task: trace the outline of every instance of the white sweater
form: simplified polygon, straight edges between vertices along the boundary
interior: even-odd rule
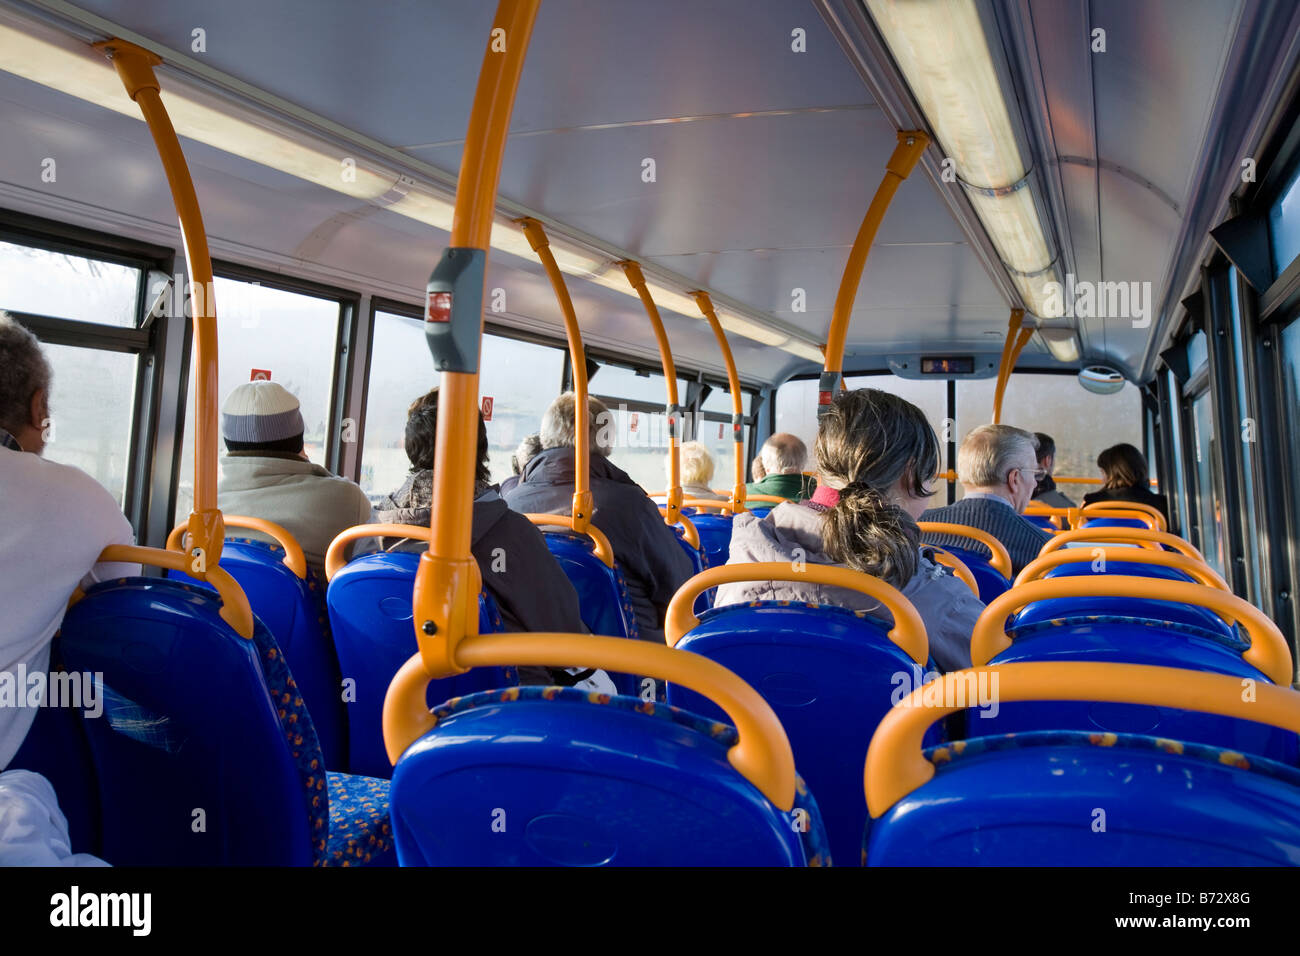
[[[0,609],[0,694],[26,694],[27,687],[16,687],[19,676],[49,669],[49,643],[62,622],[69,598],[78,586],[87,587],[96,582],[141,573],[138,564],[96,564],[100,552],[110,544],[134,544],[133,530],[109,493],[94,478],[75,467],[54,463],[37,455],[0,447]],[[4,769],[20,747],[37,713],[31,706],[0,706],[0,770]]]

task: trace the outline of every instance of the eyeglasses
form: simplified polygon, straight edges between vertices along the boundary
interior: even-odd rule
[[[1046,469],[1040,468],[1021,467],[1019,468],[1012,469],[1012,471],[1019,471],[1030,472],[1033,476],[1035,483],[1041,482],[1047,475]]]

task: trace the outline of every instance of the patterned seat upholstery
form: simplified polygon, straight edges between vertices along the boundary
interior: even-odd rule
[[[936,775],[866,826],[863,843],[863,864],[964,866],[1059,865],[1064,859],[1074,866],[1227,866],[1300,864],[1300,769],[1227,749],[1146,735],[1068,732],[1033,732],[976,738],[930,749],[924,755],[936,766]]]
[[[393,862],[383,781],[339,780],[340,795],[368,791],[368,799],[331,805],[329,780],[311,715],[272,633],[257,619],[252,641],[237,636],[219,616],[220,605],[211,590],[166,579],[126,578],[94,586],[66,615],[60,644],[68,669],[102,673],[103,719],[84,721],[99,785],[103,836],[96,854],[115,864],[184,865],[324,865],[330,863],[330,834],[337,830],[343,852],[352,840],[352,861]]]
[[[795,806],[787,816],[729,765],[725,753],[738,739],[732,726],[654,702],[556,687],[520,687],[450,700],[433,710],[436,726],[408,748],[395,767],[392,792],[394,830],[402,865],[830,865],[831,859],[820,810],[801,778],[797,781]]]

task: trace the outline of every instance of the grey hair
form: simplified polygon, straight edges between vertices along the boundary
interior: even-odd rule
[[[689,441],[680,445],[680,477],[682,484],[693,484],[708,485],[713,479],[715,468],[713,457],[706,445],[698,441]]]
[[[989,424],[977,427],[966,436],[959,449],[957,463],[958,480],[966,487],[989,487],[1001,485],[1006,479],[1008,471],[1018,460],[1027,454],[1037,462],[1037,441],[1033,434],[1017,427],[1001,424]]]
[[[791,433],[778,433],[772,435],[765,441],[760,454],[765,469],[768,474],[796,474],[802,472],[807,459],[807,447],[801,439]]]
[[[11,433],[30,423],[32,397],[37,390],[44,390],[48,397],[52,376],[51,368],[36,337],[7,313],[0,311],[0,426]]]
[[[576,397],[572,391],[561,393],[544,412],[539,433],[542,448],[573,447],[575,443],[575,405]],[[613,416],[605,404],[593,396],[588,396],[591,451],[608,457],[613,447],[611,443]]]
[[[528,462],[542,450],[540,438],[536,433],[524,437],[513,454],[511,462],[513,474],[521,475]]]

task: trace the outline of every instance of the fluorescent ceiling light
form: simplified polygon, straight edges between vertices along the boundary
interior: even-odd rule
[[[1037,331],[1050,353],[1059,361],[1066,363],[1072,363],[1078,361],[1080,354],[1078,341],[1073,328],[1046,328],[1040,327]]]
[[[1022,295],[1026,309],[1045,319],[1046,297],[1040,286],[1055,279],[1051,253],[1026,178],[1029,172],[1018,147],[1015,132],[974,0],[864,0],[947,158],[951,158],[974,209]]]
[[[769,329],[730,313],[715,310],[721,327],[726,330],[766,345],[778,347],[783,345],[789,341],[789,337],[783,334]]]

